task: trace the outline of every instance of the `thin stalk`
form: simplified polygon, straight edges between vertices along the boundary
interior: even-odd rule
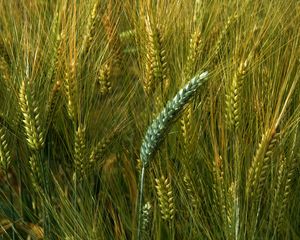
[[[142,164],[141,173],[140,171],[139,188],[139,194],[137,207],[138,211],[138,218],[137,235],[137,240],[141,240],[142,238],[141,232],[142,216],[142,210],[143,196],[144,184],[145,168],[145,164]]]

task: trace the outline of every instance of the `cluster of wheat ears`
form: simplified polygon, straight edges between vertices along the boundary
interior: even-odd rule
[[[209,239],[213,240],[226,239],[300,239],[300,17],[300,5],[298,0],[215,0],[89,0],[0,0],[0,239],[79,239]]]

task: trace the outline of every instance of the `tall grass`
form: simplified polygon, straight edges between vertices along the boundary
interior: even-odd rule
[[[0,1],[0,222],[0,236],[4,239],[225,239],[300,239],[300,169],[300,85],[299,81],[300,47],[300,6],[297,0],[211,1],[188,0],[184,1],[78,0],[44,1],[40,0]],[[206,75],[199,74],[208,71],[207,81],[201,85]]]

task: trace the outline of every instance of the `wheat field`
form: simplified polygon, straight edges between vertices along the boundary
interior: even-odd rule
[[[90,240],[131,239],[136,240],[149,239],[268,240],[300,240],[300,2],[296,0],[184,0],[0,0],[0,239],[25,240],[43,239]]]

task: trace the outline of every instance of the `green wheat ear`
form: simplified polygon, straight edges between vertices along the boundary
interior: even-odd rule
[[[157,149],[169,127],[170,127],[172,121],[178,116],[180,112],[188,102],[192,98],[199,87],[204,83],[208,75],[207,71],[201,74],[196,76],[189,81],[175,96],[172,100],[168,101],[165,107],[158,116],[152,123],[148,128],[142,143],[140,151],[140,157],[142,164],[141,173],[140,171],[139,188],[138,209],[137,213],[138,215],[137,238],[138,240],[142,238],[141,233],[142,209],[144,177],[145,173],[145,169],[149,162],[151,158]]]
[[[165,133],[173,119],[175,119],[183,108],[194,94],[199,87],[204,83],[207,77],[208,73],[208,71],[196,76],[189,81],[176,95],[171,101],[168,101],[165,107],[158,116],[152,123],[148,128],[142,143],[140,151],[140,158],[143,165],[147,165],[153,154],[162,140]]]

